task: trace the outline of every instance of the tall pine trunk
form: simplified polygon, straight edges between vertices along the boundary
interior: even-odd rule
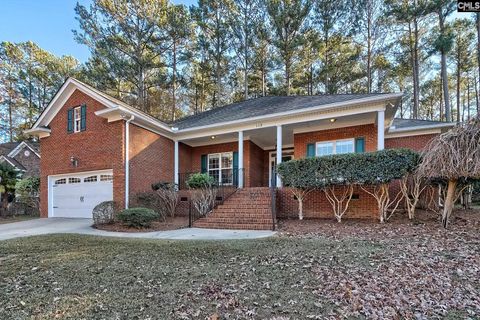
[[[171,116],[171,120],[174,121],[175,120],[176,108],[176,72],[177,67],[176,50],[176,40],[174,40],[173,43],[173,55],[172,60],[173,58],[172,65],[172,108],[171,112],[172,112]]]
[[[478,78],[480,82],[480,12],[477,12],[476,14],[476,18],[477,38],[477,60],[478,74]],[[477,104],[477,114],[479,114],[480,108],[478,94],[476,94]],[[477,91],[477,83],[475,80],[475,87]]]
[[[451,108],[449,100],[448,76],[447,70],[446,53],[442,46],[441,53],[441,78],[443,89],[443,95],[445,98],[445,115],[446,121],[451,121]],[[438,12],[439,18],[439,22],[440,32],[442,35],[445,33],[444,18],[441,7]]]

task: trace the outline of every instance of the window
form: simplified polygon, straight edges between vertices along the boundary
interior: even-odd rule
[[[354,146],[354,139],[349,139],[345,140],[341,140],[324,142],[318,142],[316,145],[316,156],[323,156],[335,154],[353,153],[355,149]]]
[[[209,175],[213,177],[215,181],[219,183],[228,185],[233,183],[233,155],[234,154],[231,152],[226,153],[208,154],[208,171]]]
[[[69,179],[68,177],[68,183],[71,184],[81,183],[81,179],[79,178],[74,177],[70,177]]]
[[[58,179],[55,181],[55,185],[66,184],[66,179],[64,178],[60,179]]]
[[[97,176],[95,175],[96,176],[92,176],[84,178],[84,182],[88,183],[89,182],[97,182]]]
[[[101,175],[100,176],[100,181],[105,182],[109,181],[113,181],[113,175],[103,174]]]
[[[81,130],[81,107],[78,107],[74,108],[74,132],[80,132]]]

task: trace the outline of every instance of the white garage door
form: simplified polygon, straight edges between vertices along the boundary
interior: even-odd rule
[[[87,218],[92,218],[92,211],[96,205],[104,201],[109,201],[113,200],[113,175],[111,170],[101,171],[83,173],[79,173],[68,175],[50,176],[49,197],[50,203],[49,217]]]

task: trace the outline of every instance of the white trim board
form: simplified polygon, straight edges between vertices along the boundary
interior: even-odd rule
[[[32,152],[40,158],[40,154],[35,151],[29,144],[24,141],[23,141],[9,153],[8,156],[13,158],[14,157],[25,147],[29,148]]]
[[[434,129],[436,128],[428,130],[408,131],[398,132],[388,133],[385,135],[385,139],[399,138],[404,137],[408,137],[424,135],[436,134],[440,134],[442,132],[440,128]]]

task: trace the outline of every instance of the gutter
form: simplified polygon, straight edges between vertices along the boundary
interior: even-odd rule
[[[129,136],[130,138],[129,130],[129,126],[130,122],[134,120],[135,118],[132,114],[128,120],[126,120],[125,135],[126,142],[125,143],[125,209],[129,209]]]
[[[445,124],[427,125],[412,127],[408,127],[396,129],[394,126],[390,127],[389,132],[388,130],[389,133],[406,132],[423,130],[430,129],[446,128],[455,126],[455,123],[443,123]]]

